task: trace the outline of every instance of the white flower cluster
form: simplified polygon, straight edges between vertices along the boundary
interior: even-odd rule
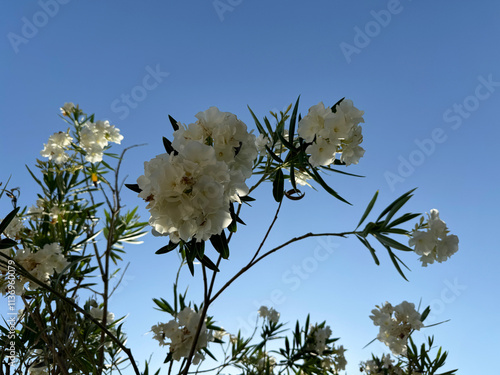
[[[91,163],[96,163],[102,161],[104,151],[110,142],[120,144],[123,137],[120,133],[119,129],[109,123],[109,121],[98,121],[96,122],[87,122],[82,125],[79,134],[80,142],[79,146],[85,151],[85,160]],[[41,156],[46,157],[58,164],[66,163],[70,157],[66,152],[72,144],[73,138],[67,133],[61,131],[50,136],[47,144],[44,144],[44,149],[40,152]],[[68,116],[77,110],[81,115],[81,111],[72,103],[66,103],[60,108],[63,115]]]
[[[332,345],[331,349],[328,347],[327,342],[332,333],[330,326],[321,327],[320,325],[316,324],[310,326],[309,331],[310,331],[309,338],[311,344],[308,344],[307,349],[315,351],[320,356],[325,355],[321,360],[322,369],[328,370],[333,367],[337,372],[344,370],[347,363],[344,353],[346,352],[342,345],[336,348]],[[332,349],[333,353],[327,355],[324,352]]]
[[[27,249],[19,249],[14,256],[14,260],[27,270],[32,275],[42,282],[47,283],[49,282],[51,276],[56,272],[61,273],[68,264],[69,264],[62,253],[62,249],[58,243],[54,243],[50,244],[47,244],[40,250],[34,253]],[[21,276],[19,281],[16,281],[16,294],[21,295],[24,291],[24,285],[28,282],[31,290],[37,289],[38,285],[32,282],[27,278]]]
[[[8,237],[12,239],[18,239],[21,231],[25,228],[23,224],[23,220],[19,216],[15,216],[11,221],[7,227],[5,229],[3,233],[6,237]]]
[[[404,301],[400,304],[393,307],[390,303],[386,302],[382,307],[377,306],[377,309],[373,309],[370,317],[373,321],[375,325],[380,327],[379,333],[376,338],[387,345],[394,355],[402,355],[406,354],[407,346],[407,340],[412,331],[416,330],[420,330],[423,326],[420,313],[415,310],[415,304]]]
[[[100,308],[96,307],[91,307],[90,311],[89,312],[91,316],[97,320],[102,322],[104,315],[104,310]],[[115,317],[115,315],[111,312],[107,311],[106,318],[107,325],[113,322]]]
[[[64,132],[58,132],[50,136],[47,144],[44,144],[44,148],[40,153],[42,157],[47,157],[52,160],[58,164],[61,164],[65,162],[69,159],[69,155],[65,152],[70,146],[73,139],[70,135]]]
[[[328,349],[326,342],[330,337],[332,333],[332,332],[329,326],[322,328],[316,325],[310,327],[314,341],[315,345],[313,349],[314,350],[320,355],[322,355],[325,350]]]
[[[188,357],[190,352],[193,341],[201,316],[201,311],[197,313],[189,307],[186,307],[177,315],[177,319],[172,320],[167,323],[159,323],[151,328],[154,334],[153,338],[159,341],[160,346],[169,345],[171,354],[173,359],[178,361],[184,357]],[[197,343],[195,354],[193,358],[193,364],[197,364],[204,359],[204,355],[199,351],[207,346],[209,341],[212,341],[212,337],[211,332],[207,331],[205,321],[203,323]],[[167,338],[171,341],[166,341]]]
[[[260,316],[265,319],[267,318],[270,322],[277,324],[279,320],[280,315],[279,311],[278,313],[274,308],[269,308],[265,306],[261,306],[259,310],[258,311]]]
[[[459,240],[456,235],[448,235],[449,232],[445,222],[439,218],[439,211],[433,208],[430,212],[428,221],[426,226],[428,230],[424,231],[415,230],[411,233],[411,237],[409,241],[409,246],[415,246],[415,252],[419,255],[421,255],[420,259],[424,267],[435,262],[436,261],[440,263],[445,261],[452,255],[458,251],[458,244]]]
[[[271,371],[277,364],[277,360],[274,356],[270,356],[267,352],[263,352],[261,353],[261,357],[257,362],[256,367],[260,374],[261,373],[266,373],[268,366]]]
[[[310,154],[309,162],[314,166],[327,166],[334,162],[338,153],[340,156],[340,160],[347,165],[358,163],[360,158],[364,155],[365,150],[358,145],[363,141],[362,133],[362,129],[359,123],[364,122],[363,116],[364,112],[354,107],[352,100],[343,100],[340,104],[335,107],[335,114],[330,107],[325,107],[322,102],[310,108],[308,114],[298,122],[298,135],[310,144],[305,151]]]
[[[175,152],[159,155],[144,165],[145,173],[136,180],[142,192],[138,195],[146,200],[151,215],[149,223],[153,228],[153,235],[170,236],[170,240],[176,243],[182,240],[186,242],[194,238],[198,241],[205,241],[213,235],[218,234],[231,223],[230,202],[240,201],[239,197],[248,194],[248,188],[244,181],[252,175],[253,160],[257,157],[254,134],[248,133],[246,125],[231,113],[221,112],[215,106],[196,115],[198,122],[183,126],[174,132],[174,139],[172,143]]]
[[[383,374],[392,375],[403,375],[403,370],[398,366],[394,366],[394,360],[390,358],[390,354],[386,354],[381,357],[380,361],[380,365],[374,360],[361,361],[360,365],[360,369],[368,375],[385,375]],[[411,373],[413,375],[416,373]]]
[[[83,125],[80,134],[80,145],[86,153],[85,158],[87,162],[96,163],[102,161],[104,149],[107,147],[109,142],[120,144],[123,137],[120,133],[118,128],[113,125],[110,125],[109,121],[97,121],[96,123],[88,122]]]

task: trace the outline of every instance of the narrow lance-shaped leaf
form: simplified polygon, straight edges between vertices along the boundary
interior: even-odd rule
[[[356,229],[360,226],[369,214],[371,211],[375,203],[378,196],[378,189],[369,203],[357,226]]]
[[[395,267],[401,276],[407,281],[409,281],[408,280],[401,269],[398,262],[399,258],[398,259],[388,246],[384,245],[388,251],[390,257]]]
[[[300,94],[296,102],[290,119],[289,134],[289,139],[293,141],[294,136],[295,132],[295,127],[298,109],[299,102],[300,98]]]
[[[270,156],[276,161],[281,164],[283,164],[283,160],[276,155],[267,145],[265,147]]]
[[[391,238],[383,235],[379,233],[374,233],[373,235],[383,244],[399,250],[406,251],[414,251],[410,247],[406,246]]]
[[[250,107],[247,106],[253,118],[258,129],[260,133],[266,136],[267,136],[267,134],[263,127],[253,112]]]
[[[174,243],[171,241],[165,246],[164,246],[155,252],[155,254],[164,254],[173,251],[179,245],[178,243]]]
[[[173,151],[175,155],[175,151],[170,140],[169,140],[165,137],[163,137],[163,144],[165,149],[168,154],[171,154]]]
[[[283,173],[281,169],[276,170],[276,174],[275,178],[273,182],[273,194],[274,198],[277,202],[281,202],[283,198],[284,194],[284,177]]]
[[[126,187],[131,190],[137,193],[141,193],[142,192],[142,188],[141,190],[138,184],[125,184]]]
[[[21,207],[18,207],[13,210],[4,218],[0,224],[0,233],[3,233],[12,220],[13,220],[20,208]]]
[[[171,124],[174,130],[175,131],[179,129],[179,126],[177,122],[173,117],[169,115],[169,117],[168,115]]]
[[[378,222],[382,217],[390,211],[393,207],[395,205],[402,199],[403,199],[412,193],[416,188],[405,193],[398,198],[394,201],[388,206],[382,212],[379,216],[376,221]]]
[[[343,198],[334,190],[326,184],[326,183],[319,174],[314,167],[310,166],[311,167],[312,175],[313,179],[317,182],[330,194],[339,200],[350,205],[353,205]]]
[[[215,250],[226,260],[229,256],[229,247],[226,236],[224,231],[222,231],[221,234],[215,235],[210,236],[210,241]]]
[[[197,256],[197,258],[201,263],[202,264],[211,270],[216,272],[220,272],[220,271],[214,263],[205,255],[202,257]]]
[[[375,253],[375,250],[366,239],[358,235],[356,237],[367,247],[371,254],[376,264],[376,265],[380,265],[379,259],[378,258]]]

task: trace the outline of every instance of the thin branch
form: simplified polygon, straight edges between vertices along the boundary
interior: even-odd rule
[[[236,274],[211,298],[210,303],[211,303],[226,289],[239,277],[260,261],[275,252],[293,243],[310,237],[331,236],[342,237],[344,238],[348,235],[358,233],[356,232],[344,232],[342,233],[308,233],[298,237],[293,238],[286,242],[270,250],[256,259],[251,261],[245,266]]]

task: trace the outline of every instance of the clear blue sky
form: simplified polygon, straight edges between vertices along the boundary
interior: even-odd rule
[[[249,316],[278,290],[275,306],[284,321],[304,320],[308,312],[314,321],[326,320],[347,350],[348,374],[357,374],[359,361],[369,359],[371,350],[380,353],[385,347],[377,343],[362,349],[378,332],[368,316],[375,303],[409,301],[434,307],[436,321],[452,319],[447,323],[423,332],[435,335],[437,344],[450,351],[447,369],[459,368],[458,375],[492,373],[498,351],[499,267],[498,226],[498,113],[500,94],[500,4],[495,1],[325,1],[244,0],[168,1],[57,1],[4,1],[0,3],[0,118],[2,129],[0,140],[0,182],[12,175],[11,186],[22,187],[20,205],[33,205],[36,193],[24,165],[33,165],[49,135],[66,127],[58,117],[60,105],[70,101],[119,127],[125,137],[121,147],[144,143],[149,145],[129,152],[123,168],[132,181],[142,173],[143,162],[163,152],[161,137],[172,135],[167,113],[184,123],[194,122],[194,115],[213,105],[233,113],[253,128],[247,105],[260,117],[282,109],[301,95],[301,113],[321,101],[331,105],[344,96],[365,112],[364,139],[365,157],[348,171],[367,176],[363,179],[331,176],[328,181],[355,206],[350,207],[310,189],[302,202],[286,201],[270,244],[277,244],[293,236],[310,231],[341,231],[353,229],[375,190],[380,189],[378,212],[403,192],[419,187],[406,209],[422,213],[436,207],[452,232],[460,237],[460,250],[446,263],[421,268],[416,256],[402,254],[411,269],[408,283],[398,276],[389,259],[381,254],[382,265],[376,268],[367,250],[354,239],[336,240],[326,245],[333,250],[325,260],[312,261],[318,241],[311,240],[288,249],[256,267],[233,285],[209,312],[229,331],[245,330]],[[146,333],[153,324],[170,319],[153,310],[152,297],[171,298],[171,287],[178,261],[174,254],[159,256],[153,253],[164,243],[148,234],[143,245],[128,248],[127,261],[131,262],[125,281],[127,285],[114,297],[112,309],[117,315],[131,313],[127,319],[128,343],[142,362],[154,350],[154,363],[161,363],[165,354]],[[254,195],[260,199],[241,215],[248,224],[235,239],[230,262],[225,262],[220,280],[225,280],[246,261],[273,215],[270,185]],[[139,205],[147,220],[143,203],[130,191],[122,195],[129,207]],[[200,297],[200,289],[193,285],[190,290],[192,298]],[[3,201],[1,217],[10,207]],[[295,269],[302,268],[301,280]]]

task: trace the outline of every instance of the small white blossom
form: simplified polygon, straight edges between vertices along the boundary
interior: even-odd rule
[[[68,102],[64,104],[63,107],[60,108],[62,114],[66,116],[70,116],[70,114],[74,112],[75,107],[74,103],[70,102]]]
[[[274,308],[268,308],[265,306],[261,306],[259,310],[258,311],[260,316],[266,319],[266,317],[269,321],[277,324],[279,320],[280,314],[281,313],[277,312]]]
[[[96,307],[92,307],[89,312],[92,317],[99,321],[102,321],[104,316],[104,310],[100,308]],[[109,324],[113,322],[115,317],[115,315],[111,312],[107,311],[106,318],[106,323]]]

